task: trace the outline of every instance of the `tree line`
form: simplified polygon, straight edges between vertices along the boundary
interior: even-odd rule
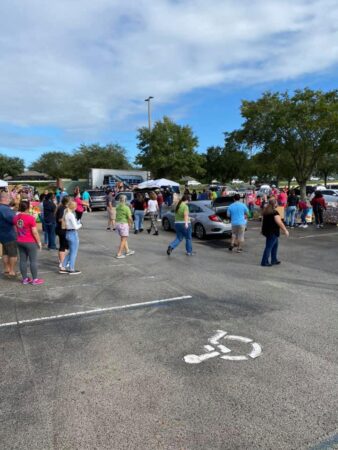
[[[239,129],[224,133],[224,146],[210,146],[204,153],[198,153],[198,139],[190,126],[177,124],[167,116],[156,122],[151,132],[147,127],[140,127],[137,132],[137,146],[139,151],[133,165],[129,163],[125,149],[118,144],[81,146],[71,154],[64,152],[47,152],[31,165],[30,169],[45,172],[54,177],[86,178],[90,167],[125,169],[137,166],[150,171],[154,178],[166,177],[178,181],[188,175],[206,182],[216,179],[224,183],[236,178],[248,180],[254,175],[263,180],[290,180],[295,177],[304,194],[307,182],[313,174],[318,174],[326,180],[329,175],[338,173],[338,90],[325,92],[306,89],[296,90],[291,96],[288,92],[264,93],[259,99],[252,101],[242,101],[241,112],[243,123]],[[7,164],[0,157],[0,176]]]

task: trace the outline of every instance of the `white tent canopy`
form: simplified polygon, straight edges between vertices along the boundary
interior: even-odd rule
[[[191,180],[186,183],[188,186],[194,186],[201,185],[201,183],[196,180]]]
[[[154,180],[149,180],[145,181],[137,185],[137,188],[141,189],[150,188],[153,186]]]
[[[8,187],[8,183],[6,181],[2,180],[0,180],[0,188]]]
[[[139,184],[137,187],[140,189],[151,188],[155,189],[157,188],[175,186],[179,186],[179,183],[163,178],[155,180],[149,180]]]

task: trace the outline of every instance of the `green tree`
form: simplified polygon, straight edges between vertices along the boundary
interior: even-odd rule
[[[0,178],[4,178],[6,176],[10,176],[14,177],[23,172],[25,167],[23,159],[16,157],[10,157],[0,154]]]
[[[261,181],[268,181],[275,180],[279,184],[280,180],[287,180],[289,188],[292,180],[295,175],[295,167],[293,159],[286,153],[272,145],[271,147],[266,147],[264,152],[260,152],[254,155],[252,159],[255,174],[258,176]]]
[[[86,145],[82,144],[74,153],[71,157],[70,166],[71,166],[72,178],[78,179],[79,178],[88,178],[89,168],[99,168],[130,169],[131,167],[126,155],[126,150],[118,144],[109,144],[105,146],[102,146],[98,144]]]
[[[29,166],[29,169],[45,173],[49,175],[54,178],[58,179],[71,176],[71,155],[67,153],[59,151],[44,152],[40,157]]]
[[[293,161],[295,176],[301,188],[302,196],[305,197],[305,190],[306,184],[320,160],[329,147],[333,153],[337,151],[338,137],[338,90],[328,92],[314,91],[307,89],[297,90],[292,97],[287,93],[266,93],[259,99],[255,101],[243,101],[241,109],[242,116],[245,120],[240,131],[242,139],[249,147],[255,146],[264,153],[274,152],[275,156],[278,154],[285,155]]]
[[[332,153],[328,152],[323,155],[320,159],[317,165],[316,172],[316,173],[324,179],[324,185],[327,185],[327,180],[330,175],[336,175],[338,172],[338,154],[336,153]]]
[[[219,146],[212,146],[207,149],[205,156],[204,162],[205,174],[205,178],[207,182],[211,182],[213,179],[217,179],[219,182],[223,177],[222,165],[223,161],[222,156],[224,149]]]
[[[195,151],[198,144],[198,139],[193,133],[192,129],[188,126],[180,126],[167,117],[164,117],[162,121],[157,121],[151,132],[147,127],[143,127],[138,130],[138,148],[140,151],[136,157],[135,163],[152,172],[153,177],[158,178],[164,177],[176,180],[180,180],[184,176],[189,175],[193,177],[203,176],[205,171],[203,168],[203,157]]]
[[[222,161],[221,165],[222,173],[222,180],[226,182],[236,179],[246,178],[248,175],[248,157],[246,152],[242,150],[240,142],[238,140],[237,132],[235,131],[231,133],[225,133],[225,143],[224,148],[222,154]]]

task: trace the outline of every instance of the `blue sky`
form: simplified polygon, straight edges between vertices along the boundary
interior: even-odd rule
[[[60,0],[56,2],[3,0],[0,6],[0,153],[22,157],[28,165],[44,151],[57,150],[70,151],[81,144],[117,142],[127,149],[129,159],[133,161],[137,150],[136,129],[147,124],[147,106],[143,99],[154,95],[152,120],[160,120],[165,114],[181,124],[189,124],[199,139],[201,152],[211,145],[223,145],[223,133],[240,126],[240,99],[256,99],[266,90],[292,90],[305,87],[327,90],[337,88],[338,70],[338,0],[209,0],[137,0],[96,0]]]

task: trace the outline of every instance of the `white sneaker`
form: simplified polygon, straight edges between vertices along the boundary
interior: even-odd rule
[[[135,254],[135,252],[136,251],[130,250],[124,255],[127,256]]]
[[[116,255],[116,259],[121,259],[126,257],[126,255],[124,254],[120,254],[122,255]]]
[[[308,226],[309,225],[305,224],[304,223],[303,228],[308,228]]]

